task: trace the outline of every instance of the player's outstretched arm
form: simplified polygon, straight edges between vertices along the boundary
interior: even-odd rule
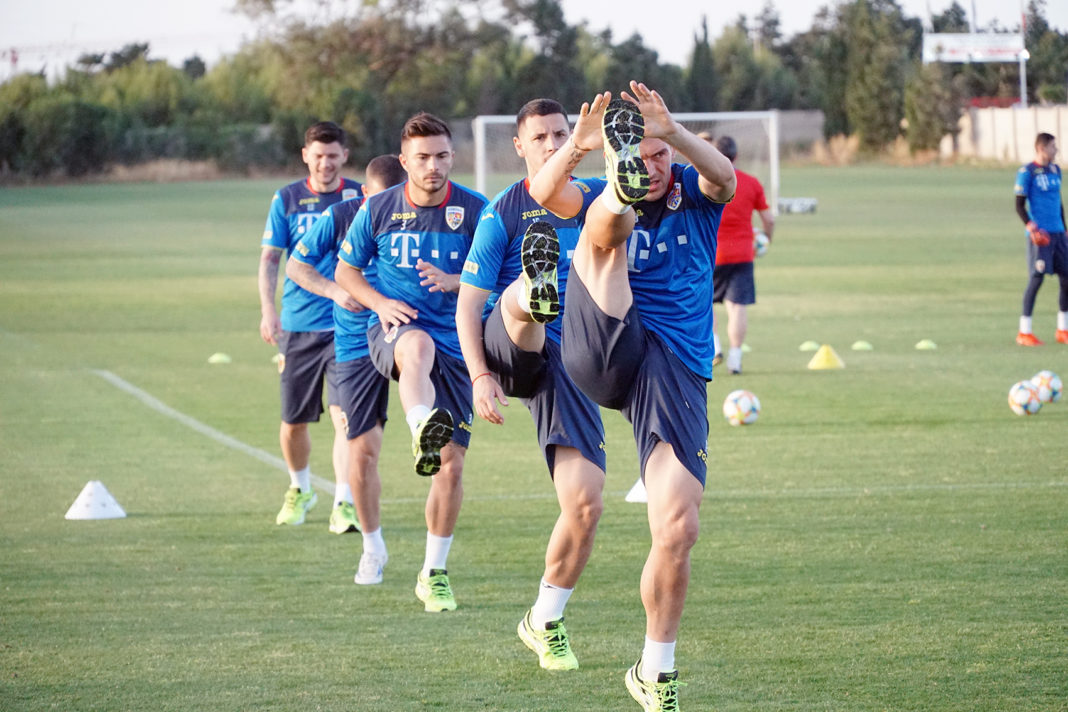
[[[260,334],[262,339],[269,344],[277,344],[277,339],[281,332],[281,324],[276,305],[276,294],[278,278],[278,271],[282,253],[281,249],[269,246],[265,246],[261,251],[261,256],[258,269],[258,286],[261,308]]]
[[[286,264],[286,276],[307,291],[330,299],[346,310],[353,312],[363,311],[364,306],[357,301],[346,291],[334,282],[322,276],[315,267],[299,260],[291,255]]]
[[[508,402],[496,375],[489,368],[486,360],[483,342],[483,329],[481,315],[490,293],[467,284],[460,284],[456,315],[457,331],[462,351],[472,384],[475,411],[483,419],[494,424],[502,425],[504,420],[496,403],[507,406]]]
[[[394,326],[409,323],[418,317],[418,311],[400,300],[391,299],[382,294],[372,287],[361,270],[339,260],[334,274],[335,282],[359,302],[372,309],[378,315],[384,329]]]
[[[732,163],[710,143],[698,137],[674,119],[659,93],[636,81],[630,81],[631,93],[621,92],[622,98],[637,104],[643,116],[646,138],[661,138],[690,161],[698,172],[700,188],[703,194],[718,202],[726,202],[733,197],[736,187],[736,179]]]
[[[611,98],[611,94],[607,92],[596,95],[592,102],[582,104],[577,122],[567,142],[551,156],[530,182],[529,191],[534,200],[558,216],[565,218],[575,217],[582,208],[583,198],[581,190],[570,183],[572,172],[586,154],[592,150],[604,148],[601,127],[604,111]]]

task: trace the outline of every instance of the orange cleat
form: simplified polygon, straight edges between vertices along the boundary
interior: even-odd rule
[[[1045,343],[1035,337],[1033,333],[1027,333],[1019,332],[1016,338],[1016,343],[1023,346],[1040,346]]]
[[[1063,344],[1068,344],[1068,329],[1058,329],[1056,332],[1056,342]]]

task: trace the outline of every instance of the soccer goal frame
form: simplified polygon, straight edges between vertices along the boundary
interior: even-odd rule
[[[772,110],[737,112],[694,112],[673,114],[674,118],[696,134],[706,130],[716,137],[730,134],[738,145],[737,168],[758,178],[764,186],[769,206],[777,214],[780,192],[779,111]],[[474,152],[474,180],[476,190],[490,197],[525,174],[524,162],[516,155],[512,139],[515,134],[515,117],[507,115],[478,115],[472,121]],[[603,158],[598,152],[591,152],[575,170],[575,176],[586,177],[603,175]],[[578,116],[569,116],[572,125]],[[676,160],[685,162],[685,157],[677,156]]]

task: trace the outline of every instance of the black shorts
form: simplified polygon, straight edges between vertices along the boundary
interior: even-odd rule
[[[714,267],[713,278],[714,290],[713,303],[721,303],[725,300],[739,305],[750,305],[756,303],[756,297],[753,262],[720,264]]]
[[[1028,238],[1028,255],[1029,269],[1032,274],[1055,274],[1068,279],[1068,237],[1065,232],[1054,233],[1050,232],[1050,244],[1041,247],[1034,245]]]
[[[547,338],[542,353],[534,353],[521,350],[512,342],[505,329],[499,300],[484,325],[484,340],[487,362],[508,396],[519,397],[530,411],[537,429],[538,441],[552,476],[555,462],[555,446],[576,448],[585,459],[595,464],[604,472],[606,465],[603,426],[598,406],[582,393],[568,376],[563,366],[559,345]]]
[[[472,388],[465,363],[436,349],[434,365],[431,369],[430,378],[435,390],[435,402],[432,407],[448,410],[453,419],[454,427],[452,441],[465,448],[469,445],[473,419],[473,401]],[[367,334],[370,358],[378,372],[387,379],[397,380],[394,351],[397,340],[407,330],[420,328],[413,324],[402,325],[391,333],[391,338],[387,341],[379,322],[368,328]]]
[[[317,422],[323,412],[322,395],[324,379],[327,386],[328,405],[338,405],[337,378],[334,355],[334,331],[296,332],[283,331],[278,339],[281,406],[281,421],[291,424]]]
[[[633,427],[643,477],[649,456],[660,441],[670,444],[676,457],[704,487],[706,474],[708,427],[706,380],[684,365],[654,332],[645,329],[634,305],[623,320],[608,316],[597,306],[576,273],[569,276],[563,319],[562,359],[568,375],[585,394],[601,406],[620,410]]]
[[[338,385],[341,409],[345,420],[347,438],[351,440],[373,429],[376,425],[385,423],[387,419],[389,381],[379,373],[369,357],[362,357],[353,360],[337,363]]]

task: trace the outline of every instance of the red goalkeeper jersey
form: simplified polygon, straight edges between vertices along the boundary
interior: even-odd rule
[[[736,169],[737,188],[734,199],[724,208],[719,228],[716,258],[716,264],[726,264],[752,262],[755,256],[752,217],[753,211],[768,210],[764,189],[756,178]]]

